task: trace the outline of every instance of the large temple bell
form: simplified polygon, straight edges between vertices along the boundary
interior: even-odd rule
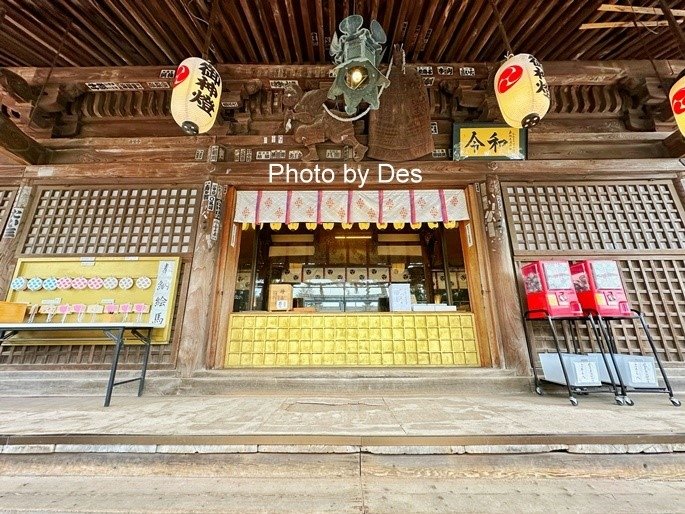
[[[349,114],[355,114],[360,103],[367,102],[371,109],[378,109],[380,95],[383,89],[389,85],[389,80],[379,71],[378,67],[383,55],[383,44],[387,41],[387,37],[383,29],[376,20],[372,21],[369,29],[362,28],[363,18],[359,15],[351,15],[343,20],[339,25],[342,36],[335,34],[331,43],[330,52],[336,66],[335,70],[336,76],[333,84],[328,93],[328,99],[334,99],[341,95],[344,97],[345,111]]]

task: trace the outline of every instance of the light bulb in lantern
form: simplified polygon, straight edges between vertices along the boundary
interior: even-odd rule
[[[354,90],[362,88],[365,84],[368,78],[368,73],[367,69],[363,66],[354,66],[347,70],[346,78],[346,82],[349,87]]]

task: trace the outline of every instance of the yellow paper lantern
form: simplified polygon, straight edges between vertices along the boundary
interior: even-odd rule
[[[411,223],[410,226],[412,229],[416,230],[420,229],[422,224],[421,222],[416,222],[418,223]]]
[[[322,225],[325,230],[332,230],[334,226],[334,223],[326,222],[328,223],[323,223]]]
[[[681,134],[685,136],[685,74],[680,74],[682,75],[675,83],[670,90],[669,95],[669,99],[676,123]]]
[[[358,225],[361,230],[368,230],[370,227],[370,223],[368,222],[360,222]]]
[[[309,222],[306,223],[306,228],[309,230],[315,230],[317,226],[317,223]]]
[[[405,224],[405,222],[393,222],[393,226],[396,230],[400,230],[404,228]]]
[[[504,120],[510,126],[516,128],[530,128],[538,124],[550,108],[550,93],[541,64],[536,58],[528,54],[519,54],[508,58],[495,74],[495,92],[497,101]]]
[[[457,224],[457,222],[455,221],[449,221],[444,223],[444,227],[447,229],[452,229],[456,228]]]
[[[341,225],[344,230],[348,230],[352,228],[353,226],[353,224],[351,223],[342,223]]]
[[[383,230],[387,229],[388,225],[388,223],[377,223],[376,225],[379,230]]]
[[[204,133],[211,129],[215,121],[220,105],[222,86],[221,78],[217,70],[208,62],[200,58],[193,57],[184,60],[177,69],[173,85],[171,101],[171,112],[174,119],[184,132],[190,135],[195,135]]]
[[[289,230],[297,230],[299,227],[299,223],[295,222],[291,223],[290,222],[287,226]]]
[[[282,223],[278,222],[273,222],[269,224],[271,229],[275,231],[277,231],[281,229],[282,225]]]

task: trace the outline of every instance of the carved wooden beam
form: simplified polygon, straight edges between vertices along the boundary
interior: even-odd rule
[[[17,157],[19,161],[28,164],[43,164],[49,162],[50,158],[50,151],[33,139],[28,136],[18,128],[6,114],[0,112],[0,148]]]
[[[677,129],[669,136],[663,140],[663,144],[667,151],[669,156],[677,158],[685,157],[685,139],[681,133]]]
[[[502,179],[527,180],[531,181],[569,179],[578,180],[593,180],[628,179],[632,177],[664,179],[673,178],[685,170],[685,166],[673,158],[651,159],[560,159],[529,161],[506,161],[490,162],[414,161],[402,163],[395,163],[395,167],[418,168],[422,170],[423,181],[419,187],[450,186],[484,180],[489,174],[496,174]],[[165,163],[146,162],[137,164],[127,163],[109,163],[96,166],[88,164],[48,165],[26,166],[25,177],[31,180],[62,182],[84,182],[113,183],[121,180],[160,181],[171,183],[198,183],[205,180],[209,172],[207,163]],[[241,189],[261,188],[282,189],[288,187],[282,177],[270,185],[268,181],[268,163],[260,162],[245,163],[217,163],[211,172],[214,179],[226,184],[232,184]],[[344,189],[350,187],[341,181],[330,184],[309,184],[309,188]],[[19,177],[17,167],[0,168],[0,175],[5,180]],[[336,169],[342,169],[344,162],[331,162],[324,165]],[[367,185],[369,189],[380,187],[387,188],[388,184],[379,185],[376,179]],[[392,183],[391,188],[407,188],[406,184]]]
[[[543,63],[548,83],[553,84],[612,84],[624,77],[650,77],[657,76],[649,61],[617,61],[548,61]],[[65,84],[83,85],[87,83],[139,83],[143,89],[156,89],[149,84],[164,82],[169,86],[173,79],[167,73],[176,71],[174,66],[131,66],[127,67],[103,67],[55,68],[47,84],[53,86]],[[269,87],[269,80],[286,80],[329,79],[333,65],[234,65],[218,64],[217,68],[225,82],[235,81],[242,82],[256,78],[260,79]],[[462,78],[466,76],[474,80],[487,79],[492,69],[497,67],[498,63],[411,63],[417,66],[426,67],[426,73],[430,72],[436,83],[445,78]],[[12,67],[7,69],[22,77],[31,85],[43,85],[48,75],[48,68],[28,68]],[[685,59],[671,61],[655,61],[660,75],[664,77],[672,77],[685,67]],[[461,73],[469,73],[462,77]]]

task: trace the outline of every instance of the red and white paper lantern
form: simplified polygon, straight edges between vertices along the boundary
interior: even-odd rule
[[[200,58],[193,57],[184,60],[177,69],[173,86],[171,102],[171,109],[172,115],[177,124],[189,135],[194,135],[204,133],[211,129],[215,121],[220,105],[222,86],[221,78],[217,70],[208,62]]]
[[[669,99],[676,123],[681,134],[685,137],[685,73],[684,71],[669,91]]]
[[[516,128],[529,128],[537,125],[550,108],[550,93],[541,64],[534,56],[527,54],[518,54],[511,57],[500,67],[495,76],[495,89],[496,97],[500,110],[505,122],[510,126]]]

